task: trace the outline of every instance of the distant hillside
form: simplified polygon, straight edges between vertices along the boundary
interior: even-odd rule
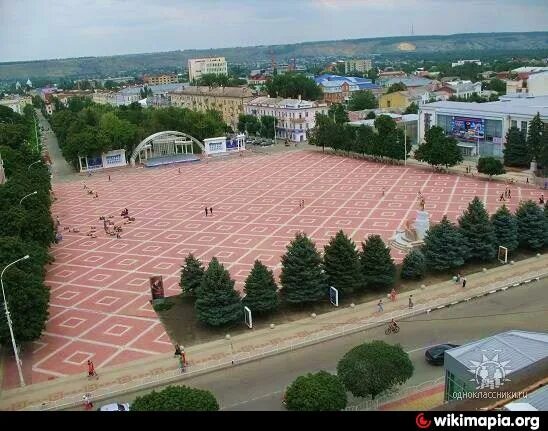
[[[225,56],[230,63],[252,63],[269,60],[272,52],[278,61],[286,61],[291,58],[306,59],[321,57],[360,57],[374,54],[389,55],[414,53],[420,55],[444,54],[473,52],[477,55],[497,51],[508,53],[530,51],[544,52],[548,57],[548,32],[525,32],[521,33],[482,33],[435,36],[410,36],[310,42],[285,45],[278,45],[199,50],[190,50],[113,56],[109,57],[89,57],[21,62],[0,63],[0,81],[31,78],[56,78],[65,77],[76,78],[108,76],[133,75],[148,72],[174,70],[181,71],[189,58],[209,56]]]

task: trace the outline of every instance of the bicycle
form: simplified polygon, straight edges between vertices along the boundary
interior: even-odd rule
[[[386,328],[385,333],[385,335],[389,335],[392,333],[398,333],[400,329],[399,326],[395,325],[390,325]]]

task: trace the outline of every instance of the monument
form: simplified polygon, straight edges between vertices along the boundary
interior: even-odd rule
[[[424,242],[424,237],[430,226],[430,217],[428,212],[424,210],[424,201],[421,201],[420,205],[422,209],[417,211],[414,223],[412,223],[409,219],[405,221],[404,228],[397,230],[395,235],[391,239],[391,244],[397,248],[406,251],[410,251],[415,248],[420,247]]]

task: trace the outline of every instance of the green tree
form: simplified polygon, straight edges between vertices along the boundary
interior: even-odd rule
[[[329,285],[334,287],[338,290],[340,294],[347,293],[351,293],[362,288],[364,283],[359,256],[355,243],[340,229],[335,236],[331,238],[329,242],[324,248],[324,261],[325,271]]]
[[[386,94],[395,93],[393,92],[403,91],[407,90],[407,86],[402,82],[398,82],[389,86],[388,90],[387,90]]]
[[[363,154],[373,155],[377,155],[377,136],[375,130],[370,126],[362,125],[357,128],[356,134],[356,152]]]
[[[508,131],[506,137],[506,143],[503,151],[504,157],[504,163],[506,166],[523,167],[529,167],[531,161],[531,157],[528,151],[523,133],[516,127],[511,127]]]
[[[338,141],[337,132],[338,134],[338,129],[334,121],[327,115],[318,113],[316,116],[315,126],[312,130],[310,134],[310,144],[322,147],[323,151],[325,151],[325,147],[333,147],[334,143]]]
[[[401,385],[413,375],[414,367],[408,355],[399,344],[393,345],[378,340],[369,343],[365,343],[354,348],[347,352],[337,365],[337,373],[347,390],[357,397],[376,397],[397,385]]]
[[[364,281],[368,289],[372,289],[388,287],[394,284],[396,276],[396,268],[393,260],[390,254],[390,248],[385,245],[382,239],[379,235],[369,235],[365,243],[362,241],[362,250],[360,254],[360,260]]]
[[[401,276],[402,279],[421,279],[425,275],[426,271],[426,262],[425,258],[423,254],[420,250],[414,249],[409,252],[402,261]]]
[[[195,307],[198,320],[211,326],[220,326],[236,322],[244,316],[239,294],[234,288],[234,282],[230,277],[229,273],[214,256],[203,276],[201,284],[196,293],[196,298]]]
[[[219,411],[219,405],[215,397],[210,391],[182,386],[175,386],[171,385],[158,392],[154,390],[150,393],[137,397],[131,405],[130,410],[133,411]]]
[[[518,228],[518,236],[521,246],[534,250],[540,250],[544,247],[544,243],[546,234],[546,223],[543,211],[535,202],[529,200],[521,203],[516,211],[516,215]]]
[[[306,375],[300,376],[287,388],[286,395],[286,402],[288,410],[297,411],[339,411],[344,409],[347,404],[347,398],[346,391],[344,386],[338,377],[322,370],[314,374],[310,373]]]
[[[182,266],[179,284],[183,292],[191,295],[195,295],[197,291],[201,284],[205,271],[203,266],[199,259],[197,259],[192,253],[188,253],[190,254],[185,258],[185,262]]]
[[[343,124],[348,122],[349,120],[348,114],[343,105],[342,104],[338,104],[337,103],[331,105],[328,110],[328,114],[330,118],[332,118],[336,125],[337,124]]]
[[[258,118],[252,115],[240,114],[237,127],[240,132],[246,132],[250,135],[257,135],[261,127],[260,122]]]
[[[375,119],[376,117],[376,115],[374,111],[371,111],[367,114],[366,119]]]
[[[428,268],[437,271],[443,271],[456,268],[463,266],[468,257],[468,248],[465,238],[459,229],[444,216],[441,222],[430,227],[426,234],[422,251],[426,259]]]
[[[497,253],[496,238],[493,225],[490,222],[489,215],[484,206],[483,202],[476,196],[469,204],[467,209],[458,220],[460,228],[469,248],[468,259],[486,261],[494,259]]]
[[[274,279],[273,272],[266,267],[262,262],[256,260],[252,269],[245,282],[244,289],[245,296],[242,300],[243,305],[249,307],[252,312],[259,314],[274,311],[279,306],[278,287]]]
[[[506,92],[506,83],[503,81],[497,78],[493,78],[489,81],[488,88],[485,88],[489,90],[495,91],[500,94],[505,94]]]
[[[260,120],[260,134],[261,136],[269,139],[273,139],[275,136],[275,125],[277,124],[277,120],[275,117],[271,116],[262,116]]]
[[[385,157],[396,160],[404,160],[408,154],[411,148],[411,145],[406,146],[404,134],[402,130],[397,128],[397,123],[390,117],[386,115],[380,115],[375,120],[374,124],[377,131],[375,146],[373,154],[374,155]]]
[[[503,246],[507,248],[510,253],[516,250],[519,244],[518,235],[518,227],[516,218],[508,209],[504,204],[491,216],[491,222],[493,226],[496,239],[496,246]]]
[[[461,151],[458,147],[457,142],[454,138],[445,136],[445,134],[442,128],[438,126],[434,126],[425,132],[425,142],[419,145],[418,149],[415,152],[415,159],[425,162],[433,166],[438,166],[442,165],[447,167],[455,165],[462,162],[463,158]]]
[[[328,291],[328,286],[326,277],[323,271],[322,259],[313,242],[303,233],[297,233],[295,237],[287,247],[287,251],[281,258],[282,267],[281,271],[280,280],[282,287],[281,293],[284,299],[288,302],[294,304],[299,304],[313,302],[326,298]]]
[[[348,111],[358,111],[368,109],[374,109],[378,107],[378,103],[373,93],[369,90],[365,90],[361,91],[356,91],[352,93],[348,103]]]
[[[492,157],[480,157],[477,163],[477,168],[478,172],[488,175],[491,179],[493,175],[500,175],[506,172],[504,168],[503,164],[499,159]]]
[[[542,133],[544,128],[544,124],[540,118],[540,114],[538,112],[529,123],[528,132],[526,143],[529,155],[534,159],[538,161],[540,158],[542,151]]]
[[[296,99],[300,96],[304,100],[320,100],[322,97],[322,90],[314,81],[299,73],[286,73],[282,75],[277,75],[267,81],[266,86],[266,90],[271,97],[279,97]]]
[[[403,113],[404,115],[407,114],[418,114],[418,110],[419,108],[417,104],[418,103],[412,102],[405,110]]]
[[[543,176],[548,178],[548,123],[544,123],[544,130],[542,134],[542,143],[539,158],[537,161],[539,164],[539,168],[542,167]]]

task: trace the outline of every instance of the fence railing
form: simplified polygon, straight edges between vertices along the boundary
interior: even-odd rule
[[[92,401],[98,401],[113,397],[117,395],[141,390],[196,376],[208,372],[260,359],[280,353],[290,351],[385,324],[393,319],[399,320],[421,314],[479,296],[491,293],[501,289],[519,285],[530,280],[538,280],[548,276],[548,270],[533,271],[526,274],[498,281],[472,289],[462,290],[458,289],[455,294],[423,303],[416,303],[412,309],[397,310],[378,316],[367,318],[354,323],[349,323],[338,325],[331,329],[324,329],[305,337],[297,342],[291,340],[283,341],[274,345],[243,352],[236,353],[227,358],[213,360],[200,364],[190,364],[183,373],[179,368],[108,387],[98,389],[88,393]],[[83,393],[78,395],[64,397],[58,400],[28,406],[20,410],[52,410],[65,409],[83,404]],[[331,325],[325,322],[325,326]]]

